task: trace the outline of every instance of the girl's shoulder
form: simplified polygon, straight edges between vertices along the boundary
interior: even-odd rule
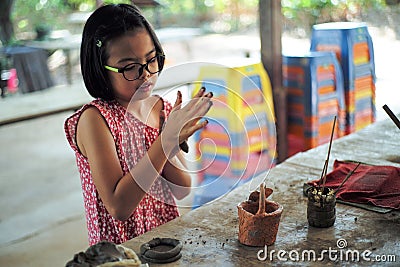
[[[96,99],[87,104],[82,107],[82,113],[86,109],[90,107],[95,107],[102,113],[107,112],[111,112],[117,110],[118,110],[118,105],[117,101],[113,100],[111,101],[107,101],[100,99]]]
[[[79,109],[74,112],[73,114],[66,118],[65,123],[66,126],[75,124],[77,123],[79,119],[86,110],[90,108],[94,108],[98,109],[100,113],[108,109],[108,104],[104,101],[100,99],[96,99],[84,105]]]
[[[103,117],[114,116],[115,116],[115,113],[120,112],[121,107],[118,105],[117,101],[113,100],[114,101],[107,101],[100,99],[95,99],[88,103],[83,106],[72,115],[71,117],[76,116],[80,117],[87,109],[97,109]]]
[[[76,146],[76,135],[77,127],[78,123],[83,116],[83,114],[88,115],[88,117],[98,116],[103,117],[109,126],[114,125],[115,121],[118,117],[119,112],[117,112],[119,108],[115,101],[105,101],[101,99],[96,99],[82,106],[81,108],[65,119],[64,125],[64,129],[67,139],[71,145]],[[115,128],[114,126],[110,128]]]

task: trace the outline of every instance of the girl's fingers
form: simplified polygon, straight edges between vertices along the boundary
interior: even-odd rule
[[[213,93],[212,92],[208,92],[205,96],[205,97],[212,98],[213,97]]]
[[[197,97],[202,97],[206,89],[205,87],[201,87],[200,89],[194,97],[196,98]]]
[[[190,127],[189,131],[191,134],[191,135],[195,133],[197,131],[203,128],[208,124],[208,120],[205,120],[199,123],[196,123],[196,124]]]
[[[180,108],[181,103],[182,105],[182,94],[179,90],[177,93],[177,97],[175,103],[173,107],[173,109],[179,110]]]
[[[199,102],[194,109],[194,116],[203,116],[209,111],[213,104],[212,100],[209,98],[202,98]]]
[[[199,105],[198,109],[196,109],[194,114],[192,115],[192,119],[189,120],[188,125],[192,125],[191,126],[198,124],[198,121],[202,119],[206,114],[212,106],[212,102],[210,100],[200,107]]]
[[[192,135],[196,131],[202,128],[207,124],[207,120],[197,123],[200,121],[213,105],[211,99],[213,96],[212,92],[204,93],[205,88],[202,88],[196,95],[188,104],[183,107],[181,111],[183,116],[178,119],[183,125],[181,131],[185,132],[184,136],[188,137]],[[175,103],[174,107],[180,106],[182,102],[181,95],[178,91],[178,97]]]
[[[186,107],[190,109],[202,98],[204,94],[206,89],[204,88],[206,87],[202,87],[197,93],[189,102],[186,106]]]
[[[191,102],[192,106],[189,106],[188,109],[190,115],[188,115],[192,117],[199,116],[203,116],[208,112],[212,105],[213,104],[211,99],[213,96],[212,92],[210,92],[208,93],[202,97],[195,99],[194,98]]]
[[[186,125],[182,130],[180,133],[180,139],[185,140],[189,138],[191,136],[197,131],[203,128],[208,124],[208,120],[205,120],[201,122],[197,123],[201,118],[197,118],[192,120],[188,123]]]
[[[188,128],[192,127],[192,126],[197,124],[200,119],[201,119],[203,118],[199,116],[197,117],[196,117],[192,119],[187,123],[188,127]]]

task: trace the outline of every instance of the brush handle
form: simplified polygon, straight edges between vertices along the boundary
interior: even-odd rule
[[[326,162],[325,161],[326,167],[324,171],[323,176],[322,192],[324,192],[325,185],[326,181],[327,170],[328,168],[329,160],[331,149],[333,137],[335,128],[336,121],[336,117],[335,115],[332,128],[332,132],[331,133],[329,147]]]
[[[184,151],[186,153],[190,152],[189,151],[189,147],[187,143],[187,141],[183,141],[185,142],[182,142],[179,146],[183,152]]]
[[[383,108],[395,124],[400,130],[400,122],[399,120],[387,105],[385,104],[383,107]]]
[[[356,170],[360,165],[361,163],[359,162],[357,166],[350,172],[349,172],[345,178],[339,186],[335,191],[334,193],[336,196],[336,194],[340,189],[343,185],[350,177]]]
[[[264,183],[261,183],[260,188],[259,205],[259,209],[257,213],[258,214],[264,214],[265,212],[265,188]]]

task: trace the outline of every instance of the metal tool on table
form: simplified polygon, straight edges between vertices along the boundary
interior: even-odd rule
[[[383,108],[395,124],[400,130],[400,121],[391,110],[386,104],[383,107]]]

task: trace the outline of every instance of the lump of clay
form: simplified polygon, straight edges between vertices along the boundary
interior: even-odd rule
[[[168,238],[155,238],[150,241],[146,243],[141,245],[140,250],[140,254],[141,258],[144,262],[157,263],[168,263],[173,262],[181,258],[182,254],[181,253],[182,245],[180,241],[176,239]]]
[[[90,247],[84,252],[80,252],[74,255],[74,258],[66,264],[66,267],[92,267],[96,266],[105,267],[114,267],[118,266],[135,267],[140,266],[141,262],[138,257],[134,251],[121,245],[117,245],[113,243],[106,241],[102,241]]]

